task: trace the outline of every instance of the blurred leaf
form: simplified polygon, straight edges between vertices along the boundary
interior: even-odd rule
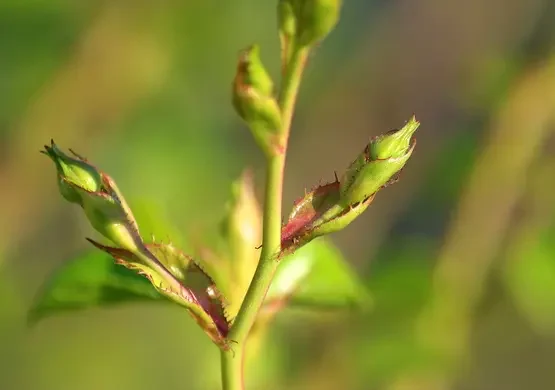
[[[24,111],[40,89],[67,59],[68,51],[74,46],[75,41],[86,22],[86,13],[80,12],[86,8],[60,1],[40,2],[32,1],[32,6],[22,6],[23,1],[13,0],[2,0],[0,4],[0,53],[10,53],[9,57],[4,55],[0,64],[0,72],[3,76],[0,83],[3,92],[0,98],[0,119],[12,121],[19,117]],[[14,131],[11,127],[0,126],[0,131]]]
[[[371,274],[368,278],[368,284],[373,296],[373,310],[370,323],[365,321],[352,335],[356,346],[355,359],[359,372],[365,373],[361,380],[370,388],[387,388],[387,382],[401,373],[432,367],[439,362],[434,354],[419,343],[414,334],[419,314],[425,306],[430,296],[430,288],[432,284],[433,266],[432,260],[437,250],[437,242],[424,235],[391,237],[380,249],[373,262]]]
[[[99,251],[94,251],[65,263],[53,274],[48,283],[39,294],[29,313],[29,322],[35,322],[47,316],[61,312],[122,303],[134,301],[165,300],[163,296],[158,293],[148,280],[134,272],[120,265],[115,264],[112,257]]]
[[[244,170],[239,178],[233,182],[231,198],[226,205],[226,214],[221,224],[221,234],[223,238],[227,243],[229,247],[230,259],[242,274],[238,281],[248,285],[256,268],[260,254],[258,247],[262,241],[262,213],[255,194],[253,172],[249,169]]]
[[[271,311],[282,307],[286,304],[295,307],[300,307],[314,309],[342,309],[363,308],[368,306],[371,298],[358,278],[350,268],[339,250],[331,243],[323,239],[319,239],[301,248],[291,255],[282,259],[266,298],[266,308]]]
[[[515,258],[506,264],[504,276],[506,285],[513,297],[518,308],[537,330],[546,333],[555,333],[555,262],[553,256],[555,249],[553,234],[536,239],[528,240],[520,245],[520,253],[511,255]]]
[[[469,82],[462,86],[463,101],[473,109],[477,109],[481,110],[488,109],[496,109],[502,102],[512,83],[522,69],[522,60],[517,56],[507,56],[507,53],[494,52],[485,54],[480,60],[472,71],[472,75],[468,76]]]
[[[237,180],[233,181],[231,195],[226,205],[226,213],[220,225],[220,232],[221,246],[219,250],[201,248],[202,258],[207,267],[218,269],[218,272],[226,277],[216,281],[221,291],[226,294],[229,305],[227,309],[231,317],[235,317],[239,309],[255,271],[260,255],[260,250],[259,246],[262,241],[262,213],[256,198],[252,171],[246,168]]]
[[[474,165],[475,158],[479,149],[479,139],[476,132],[469,131],[472,126],[482,126],[478,123],[472,123],[467,126],[462,126],[458,132],[446,140],[436,153],[435,161],[432,165],[422,186],[422,191],[420,197],[436,207],[444,206],[451,207],[454,200],[458,198]]]

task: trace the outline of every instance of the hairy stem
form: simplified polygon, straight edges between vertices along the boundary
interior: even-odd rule
[[[282,148],[269,158],[267,163],[263,225],[263,238],[261,256],[256,270],[245,297],[227,339],[233,340],[236,344],[232,346],[233,351],[222,351],[222,382],[224,390],[239,390],[243,389],[242,373],[245,343],[265,297],[278,264],[276,258],[281,249],[282,200],[283,186],[283,175],[285,163],[288,138],[297,95],[308,53],[308,48],[297,48],[293,51],[283,77],[279,100],[282,116],[282,128],[280,134]]]

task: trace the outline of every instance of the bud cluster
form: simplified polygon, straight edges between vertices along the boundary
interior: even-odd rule
[[[282,108],[275,97],[273,81],[260,58],[260,48],[256,45],[252,45],[241,53],[232,86],[232,102],[237,113],[248,125],[254,138],[258,145],[268,157],[282,153],[284,149],[287,136],[283,134],[282,123]],[[282,68],[284,76],[288,69],[293,69],[292,63],[293,53],[306,52],[306,49],[325,38],[335,26],[339,18],[341,4],[341,0],[280,0],[278,4],[278,17],[279,33],[281,45]]]

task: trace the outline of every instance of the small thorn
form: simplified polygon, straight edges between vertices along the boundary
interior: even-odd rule
[[[264,246],[262,244],[254,248],[256,249],[257,249],[257,250],[262,248]]]
[[[339,183],[339,181],[338,176],[336,171],[334,171],[335,181],[335,182]]]

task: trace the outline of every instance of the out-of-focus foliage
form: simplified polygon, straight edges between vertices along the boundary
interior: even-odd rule
[[[295,307],[300,307],[310,310],[326,310],[363,309],[368,308],[371,301],[367,291],[359,282],[357,275],[346,265],[346,260],[335,247],[323,239],[319,239],[299,249],[293,254],[282,259],[266,297],[267,305],[291,305]]]
[[[65,263],[61,270],[54,274],[49,284],[41,294],[38,301],[30,312],[30,320],[35,321],[54,312],[61,312],[67,310],[77,310],[91,307],[145,300],[160,300],[164,297],[159,294],[147,279],[128,269],[115,263],[113,258],[109,255],[100,251],[96,251]]]
[[[537,168],[551,165],[555,100],[553,2],[548,0],[445,2],[434,0],[396,2],[346,0],[338,27],[311,56],[294,123],[286,172],[285,210],[303,190],[319,180],[329,182],[333,171],[343,172],[354,150],[360,150],[370,138],[393,128],[415,112],[420,122],[418,145],[399,183],[377,196],[364,215],[332,239],[373,294],[373,310],[361,315],[320,314],[311,318],[284,311],[257,345],[249,380],[252,389],[420,389],[451,388],[468,389],[552,389],[555,385],[554,362],[552,204],[555,176]],[[274,80],[279,72],[276,3],[256,1],[152,2],[34,1],[6,0],[0,3],[0,326],[2,388],[7,390],[122,389],[216,389],[220,381],[217,350],[185,312],[171,305],[136,304],[125,308],[94,309],[46,319],[31,330],[25,328],[25,314],[48,274],[89,247],[82,237],[91,233],[86,220],[59,198],[50,167],[37,150],[50,138],[75,148],[109,172],[126,196],[144,235],[174,242],[190,254],[224,214],[229,185],[248,164],[259,184],[263,178],[262,157],[246,128],[235,116],[228,94],[239,50],[256,41]]]

